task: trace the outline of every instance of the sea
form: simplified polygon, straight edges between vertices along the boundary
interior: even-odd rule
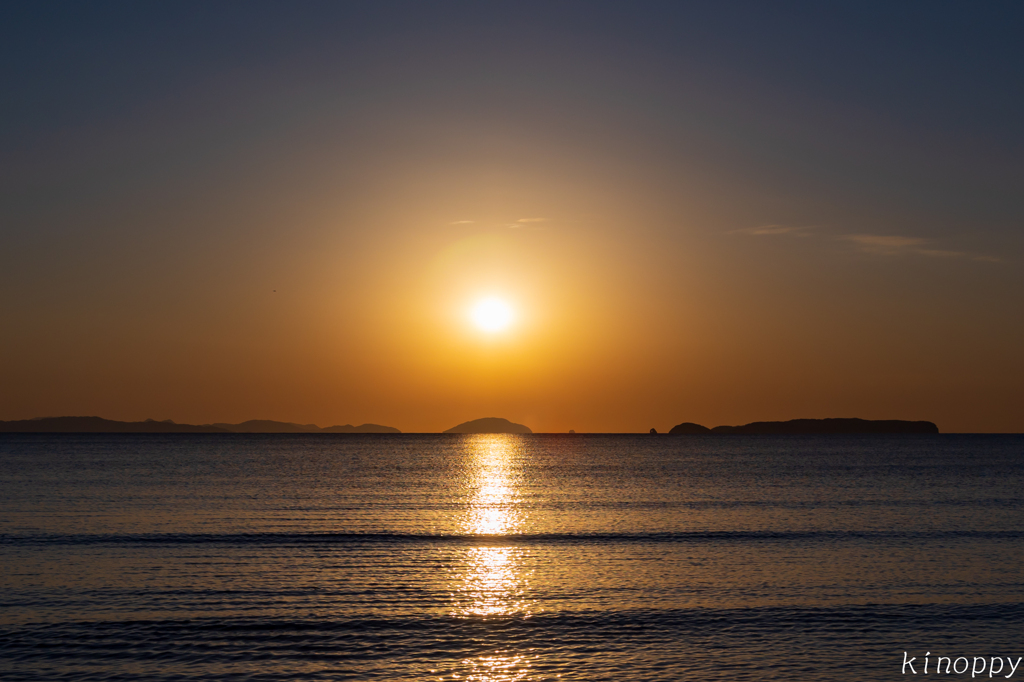
[[[254,680],[460,680],[791,680],[1024,679],[1024,435],[699,436],[631,435],[479,435],[5,434],[0,437],[0,680]]]

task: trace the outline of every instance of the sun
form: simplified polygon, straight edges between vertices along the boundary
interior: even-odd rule
[[[470,311],[470,317],[475,326],[486,333],[495,333],[506,329],[514,320],[515,315],[513,310],[504,300],[494,297],[489,297],[477,301]]]

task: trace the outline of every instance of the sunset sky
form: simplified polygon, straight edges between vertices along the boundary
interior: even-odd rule
[[[175,3],[8,3],[0,18],[0,420],[76,414],[200,423],[269,419],[326,425],[371,422],[410,431],[438,431],[477,417],[500,416],[542,431],[636,432],[691,421],[710,426],[803,417],[933,420],[943,431],[1024,432],[1024,6],[1019,3],[701,3]]]

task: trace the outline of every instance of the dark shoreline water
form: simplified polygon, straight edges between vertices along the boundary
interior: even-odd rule
[[[902,652],[970,657],[1024,655],[1024,436],[750,436],[548,435],[514,436],[238,434],[52,435],[0,434],[0,680],[358,680],[618,680],[901,679]]]

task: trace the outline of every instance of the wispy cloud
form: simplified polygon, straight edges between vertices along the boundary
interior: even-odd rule
[[[964,257],[971,255],[965,252],[935,249],[921,249],[916,252],[922,255],[941,258]]]
[[[854,234],[837,236],[837,239],[853,244],[864,251],[881,255],[904,255],[908,254],[938,258],[969,258],[976,261],[985,262],[1001,262],[998,258],[990,256],[974,254],[967,252],[935,248],[931,247],[932,241],[925,238],[893,235]]]
[[[923,238],[889,235],[853,234],[839,236],[839,240],[851,242],[867,250],[894,253],[907,250],[918,250],[929,241]]]
[[[521,229],[542,230],[546,229],[540,224],[547,222],[548,218],[520,218],[517,221],[506,226],[511,229]]]
[[[776,224],[765,224],[757,226],[735,229],[730,233],[761,237],[766,236],[799,236],[838,241],[863,252],[887,256],[912,255],[936,258],[965,258],[980,262],[1001,262],[1000,258],[982,254],[937,248],[933,240],[914,236],[859,233],[836,235],[815,231],[815,226],[800,226]]]
[[[737,233],[758,236],[791,235],[798,235],[807,233],[815,228],[808,226],[794,226],[775,224],[769,224],[760,226],[738,229],[732,232]]]
[[[842,239],[854,242],[864,246],[883,248],[894,248],[894,249],[918,246],[927,243],[928,240],[923,238],[888,235],[854,234],[839,237]]]
[[[476,221],[468,220],[460,220],[449,223],[452,225],[473,224]]]

